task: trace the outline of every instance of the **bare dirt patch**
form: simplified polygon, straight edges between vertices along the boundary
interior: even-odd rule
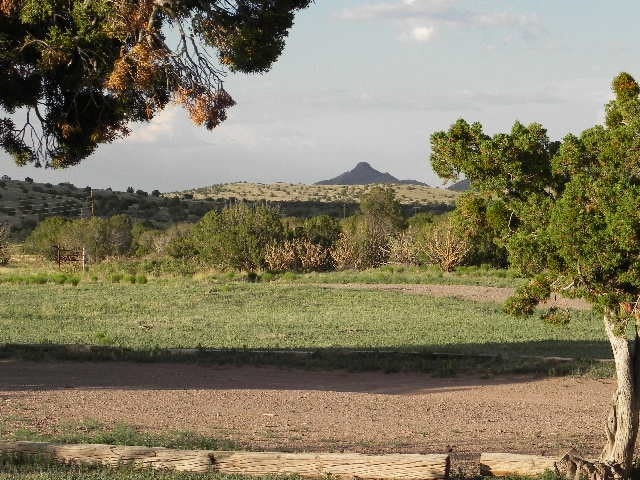
[[[369,290],[399,291],[405,293],[438,297],[449,297],[480,302],[504,303],[514,293],[515,289],[506,287],[498,287],[458,285],[414,284],[377,284],[349,283],[337,284],[314,284],[314,286],[327,288]],[[590,304],[582,300],[566,298],[556,295],[540,305],[547,308],[553,307],[583,310],[591,309]]]
[[[6,433],[24,427],[55,434],[65,423],[94,418],[104,423],[127,422],[148,431],[191,430],[219,438],[232,439],[247,448],[303,451],[406,452],[438,453],[453,449],[454,459],[473,459],[483,450],[555,455],[574,445],[587,454],[596,454],[605,439],[601,428],[614,387],[613,381],[582,378],[537,378],[521,376],[485,378],[435,378],[421,374],[319,372],[257,367],[220,367],[174,364],[44,362],[0,361],[0,410]]]

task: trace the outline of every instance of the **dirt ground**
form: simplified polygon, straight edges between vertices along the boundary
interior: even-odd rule
[[[246,447],[267,450],[432,453],[444,452],[451,448],[456,462],[462,465],[486,451],[515,452],[556,455],[573,445],[586,454],[596,454],[604,441],[602,426],[614,386],[613,381],[582,378],[539,378],[516,376],[479,379],[470,377],[436,378],[421,374],[318,372],[261,367],[220,367],[174,364],[91,363],[55,362],[46,363],[0,360],[0,414],[6,431],[26,425],[39,431],[55,431],[61,424],[95,418],[105,423],[123,421],[151,431],[192,430],[216,437],[231,439]]]
[[[398,291],[405,293],[438,297],[450,297],[480,302],[487,302],[504,303],[514,292],[514,288],[464,285],[409,284],[376,284],[354,283],[346,283],[342,284],[313,284],[319,287],[343,289],[372,290]],[[589,303],[579,299],[570,299],[555,294],[551,299],[540,305],[545,308],[554,307],[587,310],[591,308]]]

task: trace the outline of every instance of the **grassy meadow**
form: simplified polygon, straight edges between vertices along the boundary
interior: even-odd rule
[[[84,281],[77,285],[4,283],[0,291],[0,338],[7,343],[58,344],[90,344],[141,350],[164,348],[277,349],[380,349],[436,351],[440,352],[570,356],[577,357],[609,357],[609,352],[598,316],[590,312],[576,312],[570,326],[546,324],[539,317],[515,318],[503,313],[500,305],[385,291],[333,289],[312,285],[275,282],[261,283],[226,282],[186,279],[155,279],[146,284],[112,283],[108,281]]]

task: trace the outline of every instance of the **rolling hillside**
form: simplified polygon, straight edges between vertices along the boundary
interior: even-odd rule
[[[167,196],[180,197],[192,195],[194,199],[216,198],[235,199],[242,199],[251,201],[288,202],[298,202],[309,201],[325,203],[358,203],[361,195],[377,184],[361,185],[316,185],[281,183],[268,184],[239,182],[215,185],[166,194]],[[433,204],[444,204],[452,206],[458,196],[457,192],[423,185],[403,184],[384,184],[383,186],[394,189],[397,197],[401,204],[406,205],[426,206]]]
[[[280,183],[270,184],[248,183],[243,182],[217,185],[178,192],[152,195],[141,190],[122,192],[100,189],[80,188],[67,183],[56,185],[5,179],[0,181],[0,223],[11,227],[13,237],[18,239],[25,238],[41,219],[53,216],[73,218],[88,217],[93,213],[98,216],[108,216],[125,213],[137,221],[146,221],[157,227],[165,227],[176,222],[195,222],[212,209],[220,209],[234,201],[266,202],[280,209],[283,216],[306,217],[325,214],[340,218],[354,214],[358,209],[359,197],[374,185],[311,185]],[[393,188],[407,215],[423,211],[441,213],[452,209],[458,193],[426,186],[403,184],[387,185]]]

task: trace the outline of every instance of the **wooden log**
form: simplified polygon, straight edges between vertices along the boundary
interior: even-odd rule
[[[212,470],[211,451],[199,451],[175,450],[154,447],[122,446],[105,445],[99,444],[59,445],[37,442],[0,442],[0,453],[34,455],[43,455],[64,463],[75,464],[79,463],[88,464],[98,464],[112,466],[127,464],[137,467],[206,473]]]
[[[207,473],[212,471],[228,474],[259,475],[294,474],[302,476],[318,477],[330,475],[351,480],[354,476],[364,480],[445,480],[449,477],[450,461],[449,455],[421,455],[417,454],[395,455],[332,454],[260,452],[185,450],[175,450],[153,447],[119,446],[96,444],[64,445],[36,442],[0,442],[0,454],[43,455],[64,463],[98,464],[112,466],[127,464],[138,467]]]
[[[221,473],[230,474],[259,475],[292,474],[315,477],[331,475],[337,477],[351,479],[355,477],[362,479],[432,480],[447,479],[449,474],[450,460],[449,455],[421,455],[417,454],[393,455],[331,454],[296,454],[269,452],[230,452],[213,452],[214,470]]]
[[[501,453],[482,453],[480,461],[480,471],[481,475],[505,476],[514,475],[538,475],[543,473],[547,470],[554,470],[556,462],[559,458],[542,456]]]

